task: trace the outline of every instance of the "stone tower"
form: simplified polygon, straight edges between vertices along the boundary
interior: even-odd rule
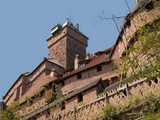
[[[77,54],[78,55],[80,59],[84,59],[86,56],[86,48],[88,45],[88,38],[79,31],[79,27],[78,25],[74,26],[72,23],[67,21],[62,25],[59,24],[55,26],[55,27],[51,29],[52,36],[47,40],[48,42],[49,55],[49,59],[58,64],[59,64],[64,67],[66,71],[71,70],[74,68],[74,60]]]

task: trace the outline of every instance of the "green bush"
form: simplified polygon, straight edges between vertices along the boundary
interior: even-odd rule
[[[105,108],[104,106],[104,109],[102,111],[101,115],[100,115],[102,119],[109,120],[114,120],[116,116],[117,110],[115,107],[110,104],[107,104]]]

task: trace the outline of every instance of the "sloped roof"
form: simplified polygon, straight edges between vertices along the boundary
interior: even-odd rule
[[[47,58],[43,58],[45,59],[34,69],[31,73],[29,72],[24,73],[20,75],[17,79],[9,89],[5,95],[3,97],[4,100],[6,97],[12,89],[21,79],[21,78],[26,77],[28,77],[34,74],[41,66],[47,62],[52,63],[50,64],[54,64],[62,68],[62,69],[64,68],[59,65],[51,61],[50,62]]]

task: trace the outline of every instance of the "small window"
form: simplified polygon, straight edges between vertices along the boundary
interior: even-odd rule
[[[80,94],[78,96],[78,103],[83,101],[83,96],[84,95]]]
[[[82,77],[81,73],[80,75],[79,73],[77,76],[77,79],[81,79]]]
[[[157,85],[158,83],[158,79],[156,78],[155,77],[154,81]]]
[[[130,19],[126,19],[126,24],[129,28],[131,26],[131,22]]]
[[[112,82],[113,83],[117,82],[119,79],[116,75],[115,77],[111,78]]]
[[[148,81],[148,85],[151,86],[152,84],[152,82],[150,81]]]
[[[97,66],[97,72],[103,71],[102,70],[102,66]]]
[[[62,80],[61,83],[62,86],[66,85],[65,84],[64,80]]]
[[[107,80],[103,81],[104,86],[107,87],[110,85],[109,82],[108,78]]]
[[[61,110],[64,110],[65,108],[65,102],[62,102],[62,105]]]

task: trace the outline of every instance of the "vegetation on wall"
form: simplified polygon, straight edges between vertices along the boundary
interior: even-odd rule
[[[46,102],[49,103],[50,103],[56,100],[62,99],[63,97],[61,90],[60,85],[53,83],[52,84],[50,88],[46,90]]]
[[[126,104],[128,105],[124,107],[115,107],[115,106],[108,103],[103,109],[93,120],[125,120],[136,120],[134,119],[143,120],[159,120],[160,118],[160,97],[153,96],[149,95],[142,99],[143,98],[136,96],[138,97],[132,97],[128,98],[129,100]]]
[[[9,106],[2,112],[0,116],[0,120],[19,120],[19,118],[16,114],[16,112],[19,108],[19,102],[15,102],[13,103]]]
[[[157,7],[160,7],[160,1],[158,0],[137,0],[138,2],[138,6],[137,6],[139,11],[143,11],[146,10],[144,11],[148,10],[146,11],[153,9]]]
[[[129,46],[127,50],[125,51],[125,55],[122,59],[122,65],[121,63],[123,76],[127,77],[127,81],[131,81],[136,80],[143,78],[145,78],[149,80],[154,80],[160,77],[160,53],[160,18],[153,23],[154,24],[149,24],[140,28],[135,35],[129,42]],[[122,79],[124,79],[123,77]],[[148,74],[149,73],[151,74]]]
[[[125,83],[132,82],[136,80],[145,79],[150,81],[148,82],[152,82],[149,80],[154,80],[155,83],[159,83],[158,82],[160,78],[160,18],[155,21],[140,28],[136,33],[133,38],[128,40],[128,46],[126,46],[126,50],[123,55],[120,67],[119,67],[121,71],[122,84]],[[150,93],[147,95],[142,99],[142,98],[138,96],[128,97],[128,101],[125,106],[117,107],[115,107],[109,104],[104,108],[97,119],[108,120],[124,120],[124,116],[128,113],[130,114],[130,111],[137,108],[137,104],[141,105],[139,113],[137,113],[133,116],[133,120],[136,115],[141,116],[141,119],[138,120],[160,120],[160,100],[158,97],[158,101],[155,100],[157,100],[157,96],[159,97],[160,95],[158,91],[156,92],[158,93]],[[157,0],[156,3],[160,4],[159,0]],[[145,101],[146,103],[143,102]]]

